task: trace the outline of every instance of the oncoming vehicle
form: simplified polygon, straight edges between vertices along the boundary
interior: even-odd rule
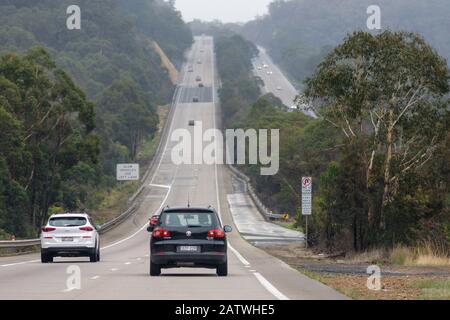
[[[197,76],[196,79],[197,82],[203,81],[202,80],[201,76]]]
[[[199,102],[199,98],[196,96],[193,97],[193,102]]]
[[[217,276],[227,276],[228,272],[227,253],[227,240],[226,233],[231,232],[232,228],[229,225],[222,228],[220,220],[215,210],[211,208],[167,208],[162,211],[156,226],[149,226],[147,230],[152,233],[150,243],[151,254],[150,263],[150,276],[160,276],[162,268],[178,268],[182,267],[205,268],[216,269]]]
[[[100,238],[97,229],[88,215],[84,213],[68,213],[66,214],[55,214],[50,217],[45,227],[43,227],[40,237],[41,243],[41,262],[46,263],[53,262],[53,257],[89,257],[91,263],[100,261]]]

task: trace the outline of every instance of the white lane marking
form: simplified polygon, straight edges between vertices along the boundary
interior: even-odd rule
[[[100,278],[100,276],[96,276],[89,278],[92,280],[96,280]]]
[[[250,270],[248,271],[250,272],[257,272],[257,271],[252,269]]]
[[[7,267],[21,265],[32,263],[40,262],[40,260],[29,260],[31,261],[26,261],[15,263],[0,265],[0,267]]]
[[[111,271],[114,272],[120,270],[117,268],[112,268]]]
[[[66,289],[62,290],[63,293],[67,293],[71,292],[75,290],[80,290],[75,288],[69,288],[71,289]]]
[[[142,258],[138,258],[135,260],[140,261],[142,260]],[[148,255],[147,254],[147,256],[148,256]]]
[[[259,273],[253,273],[260,283],[273,295],[278,299],[281,300],[289,300],[289,298],[283,294],[276,288],[265,278]]]
[[[127,263],[123,263],[126,265],[131,265],[131,262],[125,262]]]
[[[232,251],[235,255],[244,265],[245,266],[250,266],[250,264],[236,249],[229,244],[228,243],[228,248],[232,250]]]
[[[261,284],[273,295],[280,300],[290,300],[284,295],[277,289],[265,278],[261,274],[256,272],[257,273],[253,273]],[[213,116],[214,128],[216,128],[216,114],[215,91],[215,79],[214,66],[215,68],[214,61],[214,51],[213,49],[214,45],[214,41],[211,48],[212,56],[212,73],[213,79],[212,83],[213,93]],[[216,190],[216,194],[217,208],[220,220],[222,221],[221,212],[218,181],[217,160],[215,163],[215,174]],[[236,256],[245,266],[249,266],[250,264],[238,251],[229,244],[228,246]],[[216,149],[217,151],[217,144]]]
[[[169,185],[165,185],[155,184],[151,184],[150,182],[149,186],[161,188],[169,189],[172,187]]]

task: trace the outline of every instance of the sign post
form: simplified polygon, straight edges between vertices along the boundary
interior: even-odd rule
[[[118,182],[119,181],[138,181],[139,179],[139,164],[117,164],[117,170],[116,174]]]
[[[312,215],[312,177],[302,177],[302,213],[305,217],[306,223],[305,232],[306,248],[308,248],[308,216]]]

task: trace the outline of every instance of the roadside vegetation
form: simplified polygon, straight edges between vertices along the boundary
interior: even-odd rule
[[[402,247],[414,248],[408,255],[411,263],[424,264],[448,260],[450,244],[449,177],[450,126],[449,101],[449,71],[447,63],[420,35],[402,32],[386,32],[375,35],[363,32],[354,32],[329,53],[305,84],[307,99],[320,115],[318,120],[311,119],[298,112],[285,113],[272,98],[262,97],[252,104],[238,104],[233,101],[249,101],[237,83],[226,81],[233,76],[222,72],[223,82],[228,84],[230,95],[222,94],[223,112],[227,122],[244,128],[265,129],[280,128],[280,172],[274,176],[260,176],[258,166],[248,166],[241,168],[249,174],[257,191],[268,206],[278,213],[291,213],[297,226],[304,226],[300,210],[301,177],[309,175],[314,177],[314,191],[313,216],[310,225],[309,243],[320,251],[349,253],[381,249],[395,250],[393,254],[399,254]],[[247,48],[248,55],[235,55],[217,46],[218,56],[224,51],[229,62],[246,57],[249,67],[253,51]],[[248,81],[253,78],[249,70],[246,74]]]
[[[129,194],[134,192],[136,184],[118,184],[115,179],[116,164],[132,162],[149,163],[145,156],[151,156],[159,137],[160,120],[156,106],[170,103],[174,86],[160,56],[155,48],[161,48],[176,65],[182,64],[184,50],[192,44],[192,34],[171,3],[153,0],[120,1],[116,0],[82,1],[77,2],[82,11],[82,30],[69,31],[66,27],[66,9],[73,2],[62,0],[31,1],[27,0],[8,1],[0,4],[0,164],[0,237],[7,239],[13,234],[18,238],[35,237],[49,213],[84,210],[97,214],[100,222],[120,213]]]
[[[233,30],[241,34],[247,39],[266,48],[276,63],[301,87],[304,80],[313,74],[315,69],[322,60],[332,49],[343,41],[347,34],[360,29],[366,29],[367,9],[370,5],[376,4],[380,7],[383,30],[391,30],[395,31],[408,30],[419,33],[443,56],[450,60],[450,39],[448,35],[450,24],[448,17],[450,10],[450,3],[446,0],[435,0],[425,2],[421,0],[379,0],[375,3],[370,0],[342,0],[338,1],[320,0],[290,0],[288,1],[275,1],[270,4],[268,14],[241,26],[227,24],[222,26]]]

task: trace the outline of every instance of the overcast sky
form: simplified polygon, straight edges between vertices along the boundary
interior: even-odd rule
[[[267,13],[267,5],[274,0],[176,0],[176,7],[182,14],[185,21],[188,22],[194,19],[200,19],[206,21],[211,21],[217,19],[223,22],[246,22],[253,19],[255,16]]]

